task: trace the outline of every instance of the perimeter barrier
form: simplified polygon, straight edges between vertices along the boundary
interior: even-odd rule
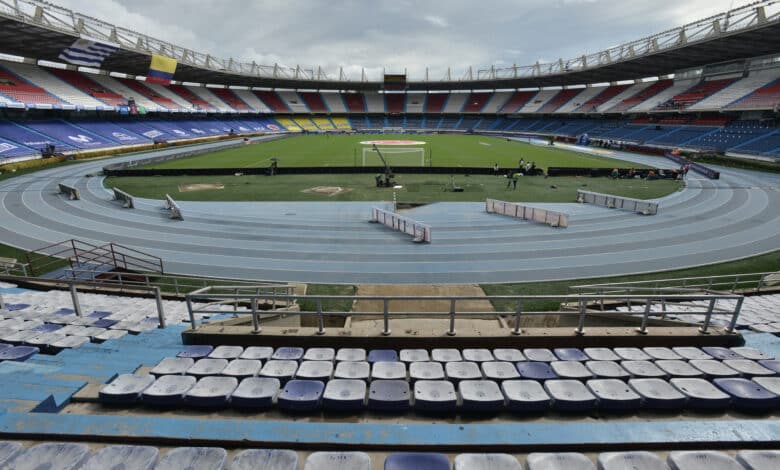
[[[414,237],[413,241],[418,243],[425,242],[429,243],[432,241],[431,232],[431,227],[395,213],[376,208],[372,208],[371,218],[370,222],[375,223],[380,223],[395,230],[405,233]]]
[[[581,190],[577,190],[577,197],[576,201],[579,203],[587,203],[606,207],[626,210],[645,215],[656,215],[658,211],[658,203],[649,201],[618,196],[599,193]]]
[[[495,213],[508,216],[545,224],[555,227],[567,228],[569,224],[567,214],[561,212],[526,206],[520,204],[491,199],[486,199],[486,211],[489,213]]]
[[[67,195],[70,200],[80,200],[80,194],[79,190],[74,187],[62,183],[58,184],[59,189],[59,193]]]

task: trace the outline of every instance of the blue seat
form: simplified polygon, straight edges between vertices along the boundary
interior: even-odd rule
[[[186,374],[189,375],[200,378],[201,377],[217,375],[221,373],[228,365],[228,361],[225,359],[218,359],[204,358],[206,359],[201,359],[194,363],[191,367],[187,369]]]
[[[736,353],[746,359],[754,360],[758,361],[763,360],[770,360],[774,358],[759,350],[755,348],[742,346],[744,347],[733,347],[729,348],[731,351]]]
[[[371,376],[372,380],[405,380],[407,376],[406,364],[401,362],[393,361],[382,361],[378,362],[374,362],[371,367]]]
[[[227,461],[227,453],[223,448],[203,447],[182,447],[173,449],[160,459],[154,470],[208,469],[224,469]]]
[[[604,410],[617,411],[638,410],[641,405],[641,398],[626,382],[616,379],[593,379],[586,383],[587,388],[598,398],[599,407]]]
[[[180,404],[183,400],[184,394],[195,385],[197,381],[195,377],[189,376],[179,376],[171,375],[169,376],[163,376],[154,381],[154,383],[145,389],[141,396],[143,402],[152,405],[167,405]]]
[[[543,348],[527,348],[523,352],[528,361],[537,362],[551,362],[559,359],[549,349]]]
[[[740,377],[740,373],[729,367],[720,361],[711,359],[709,360],[690,360],[689,364],[693,367],[702,372],[707,379],[736,377]]]
[[[751,380],[757,383],[771,392],[775,394],[780,395],[780,377],[756,377]]]
[[[554,353],[560,361],[578,361],[583,362],[589,360],[589,357],[581,350],[577,348],[555,348],[553,351]]]
[[[680,409],[684,407],[687,401],[686,396],[665,380],[654,378],[641,378],[639,379],[630,379],[628,382],[632,389],[642,397],[643,405],[645,408],[659,410],[669,410]]]
[[[183,350],[177,354],[177,357],[182,357],[187,358],[198,359],[207,357],[213,350],[213,346],[207,345],[189,345]]]
[[[709,382],[703,379],[696,379],[674,378],[669,381],[676,389],[688,397],[688,407],[700,409],[722,409],[728,406],[731,400],[730,396]]]
[[[526,360],[526,358],[523,354],[519,349],[509,348],[498,348],[493,350],[493,354],[495,358],[495,361],[508,362],[512,363]]]
[[[114,320],[104,319],[100,319],[92,323],[92,326],[100,328],[109,328],[117,324],[118,322]]]
[[[522,466],[514,456],[506,454],[460,454],[455,457],[453,469],[456,470],[522,470]]]
[[[272,360],[299,361],[303,357],[304,353],[304,349],[300,347],[280,347],[275,350],[271,357]]]
[[[320,408],[325,385],[322,381],[310,380],[290,380],[284,387],[278,397],[277,402],[280,409],[291,412],[306,412],[315,410]]]
[[[535,361],[517,362],[515,365],[521,377],[525,379],[538,380],[542,381],[560,378],[557,375],[552,369],[548,363]]]
[[[545,411],[549,409],[551,401],[549,396],[539,382],[534,380],[507,380],[501,383],[501,389],[507,400],[507,408],[510,410],[524,412],[534,412]]]
[[[240,452],[236,454],[231,463],[230,470],[298,470],[298,457],[296,452],[291,450],[277,449],[251,449]]]
[[[155,367],[151,369],[150,373],[155,376],[170,375],[184,375],[188,369],[194,365],[194,359],[182,357],[168,357],[161,360]]]
[[[242,380],[236,389],[232,393],[230,401],[232,406],[239,408],[264,409],[272,406],[277,395],[281,387],[280,381],[276,378],[254,377],[250,377]]]
[[[668,374],[650,361],[627,361],[621,361],[621,366],[635,378],[667,378]]]
[[[380,411],[404,411],[410,409],[410,390],[409,383],[404,380],[376,380],[371,382],[369,389],[368,400],[368,405],[370,409]]]
[[[224,345],[218,346],[208,355],[209,358],[218,359],[225,359],[229,360],[236,359],[243,353],[244,348],[240,346],[231,346]]]
[[[754,381],[740,378],[720,378],[712,380],[714,384],[732,397],[732,402],[736,407],[744,409],[763,410],[770,410],[776,407],[780,404],[780,397]]]
[[[39,333],[32,337],[25,340],[23,345],[39,348],[41,351],[54,353],[52,350],[52,344],[59,341],[64,340],[67,336],[54,332],[49,332],[45,333]]]
[[[333,377],[337,379],[345,379],[368,380],[370,376],[370,367],[369,363],[364,361],[359,362],[347,361],[342,362],[338,362],[334,372]]]
[[[391,453],[386,457],[384,465],[384,470],[450,470],[449,460],[446,455],[437,453],[424,453],[411,452],[407,453]]]
[[[448,348],[438,348],[432,350],[431,356],[433,361],[442,362],[454,362],[463,360],[462,355],[458,349]]]
[[[776,375],[776,372],[763,366],[759,363],[755,361],[744,359],[728,359],[723,361],[723,364],[735,370],[747,378],[762,376],[772,376]]]
[[[105,403],[132,403],[138,400],[146,389],[154,383],[155,377],[151,375],[123,374],[118,376],[108,384],[103,386],[99,393],[99,399]]]
[[[361,452],[314,452],[307,457],[304,468],[306,470],[371,470],[371,460],[368,454]]]
[[[437,362],[428,361],[426,362],[413,362],[409,364],[409,377],[412,382],[418,380],[441,380],[445,379],[445,375],[444,368],[441,363]]]
[[[544,383],[544,387],[547,393],[553,399],[552,406],[555,410],[565,411],[587,411],[595,409],[598,402],[597,397],[592,394],[583,383],[577,380],[557,380],[549,380]]]
[[[676,451],[670,453],[667,458],[667,462],[671,470],[744,470],[742,466],[735,460],[726,454],[721,452],[711,451]]]
[[[616,361],[594,361],[592,360],[585,362],[585,365],[592,374],[597,378],[612,378],[625,380],[631,377],[631,374],[620,366]]]
[[[464,380],[459,382],[458,387],[458,391],[461,397],[463,410],[469,412],[478,412],[487,411],[491,412],[500,411],[504,406],[505,398],[496,382],[488,380]]]
[[[147,446],[113,445],[105,447],[92,455],[81,470],[103,470],[116,468],[117,462],[121,462],[122,468],[128,470],[153,470],[158,460],[159,453],[158,448]]]
[[[494,361],[495,359],[493,355],[489,349],[483,348],[467,348],[462,351],[463,361],[468,362],[483,362]]]
[[[640,349],[635,347],[620,347],[612,349],[622,360],[627,361],[648,361],[652,360],[651,356],[650,356]]]
[[[5,309],[10,312],[18,311],[26,309],[30,307],[32,305],[28,304],[18,303],[20,304],[5,304]]]
[[[335,350],[332,348],[308,348],[302,358],[305,361],[333,361],[335,357]]]
[[[619,361],[620,358],[612,349],[603,347],[595,347],[591,348],[584,348],[583,352],[588,355],[591,360],[596,361]]]
[[[296,372],[295,376],[297,379],[326,381],[330,380],[334,370],[333,363],[329,361],[303,361],[299,366]]]
[[[526,465],[526,470],[597,470],[592,461],[586,456],[580,453],[562,452],[557,453],[532,453],[527,456]]]
[[[550,366],[555,374],[562,379],[587,380],[593,378],[593,374],[582,362],[576,361],[555,361],[550,363]]]
[[[0,467],[10,462],[18,455],[22,452],[24,448],[20,443],[14,442],[10,442],[0,441]]]
[[[759,360],[758,363],[765,368],[774,371],[776,375],[780,375],[780,360],[774,359],[770,359],[768,360]]]
[[[445,364],[445,372],[448,379],[456,383],[462,380],[475,380],[482,379],[482,374],[476,362],[458,361],[460,362],[449,362]]]
[[[599,470],[624,470],[628,469],[635,470],[665,470],[666,466],[663,460],[654,453],[646,451],[628,451],[626,452],[610,452],[600,454],[597,462]]]
[[[665,347],[642,347],[643,352],[650,356],[653,360],[680,360],[685,359],[673,350],[669,348]]]
[[[397,362],[399,359],[397,351],[393,350],[383,349],[374,349],[369,351],[367,360],[369,363],[386,362]]]
[[[230,361],[226,367],[221,371],[221,375],[230,377],[243,378],[257,376],[262,368],[262,361],[258,360],[242,359],[235,359]]]
[[[660,369],[667,373],[669,377],[690,378],[697,378],[704,377],[704,373],[698,369],[692,366],[688,362],[681,360],[656,360],[655,365]]]
[[[231,393],[238,387],[238,380],[234,377],[217,377],[211,376],[202,378],[191,388],[185,393],[184,398],[185,403],[192,406],[203,407],[222,407],[227,406]]]
[[[270,359],[273,353],[273,348],[269,347],[250,346],[250,347],[245,348],[239,357],[240,359],[251,360],[257,360],[266,361]]]
[[[275,378],[284,383],[292,379],[297,371],[298,365],[297,361],[291,360],[269,360],[263,367],[260,372],[260,376],[264,377]]]
[[[420,362],[430,362],[430,357],[428,351],[424,349],[402,349],[399,354],[399,358],[401,362],[409,363]]]
[[[38,353],[40,349],[36,347],[26,346],[13,346],[15,347],[5,348],[0,351],[0,361],[16,361],[21,362],[25,361]]]
[[[737,453],[736,460],[747,470],[772,470],[780,468],[780,450],[744,450]]]
[[[733,351],[727,348],[723,347],[714,347],[701,347],[702,351],[716,359],[720,360],[739,359],[744,359],[744,357]]]
[[[9,468],[16,470],[35,470],[39,469],[66,470],[75,470],[81,468],[88,458],[90,453],[89,447],[82,444],[60,443],[46,443],[33,446],[18,454],[13,460]]]
[[[337,411],[352,410],[362,410],[365,406],[365,400],[367,388],[365,382],[361,380],[339,379],[335,379],[328,382],[323,393],[323,408]]]
[[[336,361],[355,362],[366,362],[366,353],[365,349],[359,348],[340,348],[336,354]]]
[[[505,380],[518,379],[521,377],[513,363],[501,361],[494,361],[492,362],[483,362],[481,365],[481,369],[483,374],[486,379],[500,381]]]
[[[431,412],[454,411],[457,406],[457,396],[453,384],[448,381],[438,381],[418,380],[414,385],[414,406],[416,410],[424,412]]]
[[[94,311],[86,316],[93,318],[102,319],[106,317],[110,316],[114,313],[107,311]]]

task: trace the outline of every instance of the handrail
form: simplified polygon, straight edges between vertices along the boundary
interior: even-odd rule
[[[760,293],[761,289],[769,284],[770,277],[777,277],[780,283],[780,270],[771,272],[745,273],[734,274],[678,278],[632,281],[628,281],[616,283],[601,283],[569,286],[570,292],[582,293],[588,290],[597,290],[601,292],[607,289],[619,290],[625,288],[634,288],[643,287],[648,289],[662,287],[669,288],[702,289],[709,291],[718,290],[722,291],[724,287],[728,287],[727,292],[733,292],[738,289],[754,289],[756,293]]]

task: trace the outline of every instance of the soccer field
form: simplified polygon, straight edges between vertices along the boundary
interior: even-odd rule
[[[499,138],[474,135],[369,135],[302,135],[269,142],[257,143],[234,149],[160,163],[140,168],[171,169],[235,168],[269,167],[272,158],[277,158],[279,167],[307,167],[320,166],[343,167],[364,166],[363,149],[371,147],[360,142],[378,140],[409,140],[426,142],[422,145],[403,147],[408,148],[420,147],[424,149],[424,165],[443,167],[493,167],[496,163],[503,168],[516,168],[520,159],[535,162],[537,168],[560,167],[578,167],[597,168],[628,167],[626,162],[610,158],[582,153],[560,148],[536,145]],[[391,166],[422,166],[421,153],[394,154],[392,148],[387,148],[386,157]],[[366,166],[377,166],[382,164],[375,157],[366,159]],[[631,165],[637,168],[644,168],[639,165]]]

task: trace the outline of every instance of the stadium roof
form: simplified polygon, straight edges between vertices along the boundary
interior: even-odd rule
[[[547,87],[621,81],[669,74],[676,71],[721,62],[746,59],[780,52],[780,2],[776,0],[763,0],[721,14],[595,53],[572,59],[525,66],[470,69],[459,76],[449,76],[437,81],[416,80],[410,76],[409,90],[460,89],[489,89]],[[105,61],[103,68],[110,71],[142,76],[146,75],[152,52],[176,58],[179,63],[175,77],[177,81],[274,88],[367,90],[382,88],[381,77],[361,77],[357,80],[348,80],[344,74],[297,66],[262,65],[215,57],[172,44],[37,0],[0,0],[0,52],[38,60],[59,61],[58,55],[80,36],[119,44],[120,50]]]

